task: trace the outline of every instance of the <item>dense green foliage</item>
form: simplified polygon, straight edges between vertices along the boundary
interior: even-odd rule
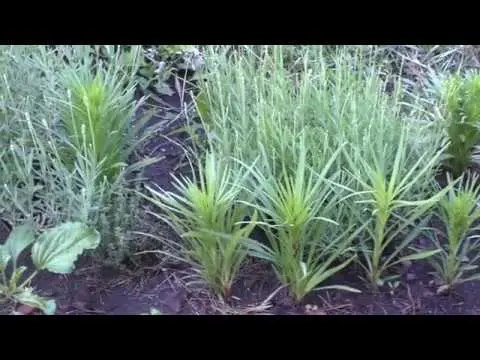
[[[135,252],[155,252],[163,258],[189,263],[198,282],[205,284],[217,295],[228,299],[234,292],[234,284],[250,260],[267,262],[295,301],[300,301],[312,291],[330,289],[360,292],[335,280],[335,275],[356,264],[364,271],[358,275],[376,290],[399,275],[398,266],[407,261],[430,261],[443,291],[458,283],[478,279],[477,264],[478,177],[469,173],[478,156],[480,105],[480,77],[474,70],[468,54],[477,54],[477,47],[415,46],[196,46],[176,45],[146,46],[94,46],[2,46],[0,56],[0,219],[15,228],[5,245],[0,245],[0,269],[4,277],[0,293],[10,300],[34,303],[47,312],[53,312],[52,304],[35,297],[29,286],[30,276],[17,287],[26,269],[15,264],[19,253],[31,244],[34,263],[40,269],[64,273],[71,270],[75,255],[92,248],[103,264],[117,265]],[[163,95],[178,95],[180,107],[173,120],[186,119],[184,130],[192,137],[183,145],[194,174],[174,176],[173,189],[160,189],[145,181],[143,169],[163,157],[139,155],[146,140],[156,135],[171,118],[145,131],[150,114],[164,112]],[[164,235],[147,215],[154,214],[178,236]],[[146,236],[160,240],[159,249],[143,249],[140,245]],[[421,236],[431,236],[434,247],[419,249],[415,241]],[[158,102],[141,120],[137,115],[147,107],[145,94]],[[436,181],[441,174],[450,172],[448,184],[441,187]],[[440,219],[444,229],[430,231],[435,219]],[[264,234],[264,241],[252,237],[256,229]],[[7,263],[14,267],[7,279]],[[46,249],[50,241],[56,247]]]

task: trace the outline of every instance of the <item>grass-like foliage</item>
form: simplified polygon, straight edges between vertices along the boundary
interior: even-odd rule
[[[441,139],[426,120],[419,99],[409,93],[410,105],[403,102],[406,97],[402,81],[397,78],[395,88],[388,93],[380,71],[365,49],[326,48],[321,46],[299,46],[292,52],[281,46],[254,48],[245,46],[238,49],[226,48],[207,49],[206,56],[207,81],[202,86],[198,107],[212,149],[250,164],[257,159],[257,180],[263,190],[258,199],[262,219],[275,218],[273,226],[265,227],[272,244],[269,249],[262,248],[262,255],[273,262],[281,280],[290,286],[296,298],[300,298],[320,283],[327,268],[322,267],[328,260],[319,261],[319,248],[311,245],[314,238],[335,248],[349,247],[346,234],[340,241],[336,236],[324,236],[314,228],[334,229],[335,225],[316,217],[338,221],[337,227],[348,233],[351,225],[355,231],[367,225],[366,234],[359,236],[368,276],[374,286],[381,282],[386,270],[400,261],[399,256],[419,230],[414,230],[397,246],[396,240],[413,228],[440,196],[432,197],[432,183],[440,155]],[[305,241],[296,254],[289,249],[295,241]],[[336,201],[341,212],[328,210]],[[387,248],[396,247],[386,259]],[[333,195],[347,190],[343,198]],[[298,148],[299,139],[304,136],[304,144]],[[351,197],[347,189],[360,197]],[[318,178],[310,172],[324,175]],[[346,149],[336,156],[339,148]]]
[[[231,293],[232,285],[241,266],[247,255],[247,247],[246,240],[253,229],[254,223],[245,225],[244,221],[249,214],[247,206],[238,203],[239,194],[242,192],[247,172],[232,168],[213,153],[208,153],[204,161],[199,161],[198,168],[199,175],[192,180],[185,178],[181,179],[175,178],[175,192],[150,189],[152,195],[149,199],[160,210],[156,215],[172,227],[182,237],[182,244],[170,244],[173,249],[180,247],[180,256],[194,267],[203,281],[207,283],[216,294],[227,298]]]
[[[477,279],[478,242],[475,234],[480,196],[476,178],[460,177],[478,157],[477,148],[480,137],[480,75],[472,74],[450,76],[446,83],[441,82],[441,113],[438,107],[439,96],[431,96],[422,76],[440,69],[461,67],[455,48],[442,53],[443,46],[211,46],[201,47],[202,57],[193,48],[188,62],[182,46],[157,47],[92,45],[88,46],[0,46],[0,217],[17,229],[4,246],[0,246],[0,268],[4,277],[0,292],[11,300],[28,295],[48,312],[52,312],[52,305],[23,292],[29,285],[22,278],[24,269],[16,266],[17,252],[11,241],[38,248],[50,233],[53,253],[75,239],[61,224],[80,224],[96,229],[102,241],[96,252],[118,264],[129,252],[128,240],[149,234],[164,243],[158,252],[194,266],[196,280],[206,283],[217,296],[231,297],[233,285],[248,255],[270,263],[278,278],[298,303],[314,290],[331,288],[358,291],[333,281],[334,275],[356,261],[364,268],[367,279],[374,289],[396,276],[395,267],[404,261],[430,259],[445,290],[458,283]],[[191,137],[184,144],[197,159],[192,177],[174,177],[173,190],[141,187],[142,168],[159,158],[137,162],[141,154],[167,150],[148,146],[136,152],[137,146],[155,130],[145,126],[150,112],[142,119],[135,119],[143,100],[134,99],[142,89],[155,90],[156,95],[178,93],[183,111],[165,127],[177,133],[185,129],[172,129],[185,116]],[[435,249],[414,250],[414,239],[423,232],[437,204],[446,234],[434,237]],[[145,220],[141,201],[148,199],[155,215],[180,236],[167,239]],[[442,190],[432,185],[443,160],[454,179]],[[200,77],[189,75],[205,61],[195,94],[196,106],[191,106],[186,92]],[[41,235],[37,240],[28,229],[17,226],[32,221]],[[262,240],[253,240],[250,235],[256,226],[267,236]],[[171,72],[185,75],[169,84],[163,82]],[[167,59],[184,57],[183,65],[164,64]],[[159,106],[151,112],[163,113]]]
[[[134,112],[143,101],[136,101],[133,95],[135,84],[135,73],[138,51],[132,48],[130,66],[126,70],[118,59],[123,55],[119,50],[112,51],[109,63],[94,63],[90,46],[58,46],[54,49],[44,46],[21,46],[17,47],[5,47],[0,54],[1,85],[0,90],[0,185],[0,216],[14,226],[33,219],[40,228],[49,228],[67,221],[80,221],[101,231],[102,243],[98,250],[112,249],[108,254],[122,260],[133,239],[132,228],[140,225],[140,211],[131,181],[139,178],[133,172],[148,164],[150,160],[137,162],[133,150],[149,133],[140,135],[138,131],[148,118],[134,120]]]
[[[333,182],[339,178],[337,173],[328,178],[326,176],[341,149],[334,153],[318,174],[307,165],[307,151],[304,141],[299,140],[299,154],[293,171],[288,171],[285,163],[280,173],[276,173],[274,169],[254,171],[255,181],[251,187],[256,199],[255,203],[251,204],[261,215],[261,223],[268,240],[268,246],[252,240],[250,247],[250,255],[269,261],[272,264],[281,283],[287,286],[295,301],[300,301],[309,293],[314,290],[333,288],[352,291],[358,290],[339,285],[319,286],[326,280],[352,262],[356,256],[355,252],[348,254],[346,260],[338,261],[345,255],[353,240],[362,229],[343,228],[334,221],[339,215],[334,212],[339,211],[338,205],[341,200],[344,190]]]
[[[449,146],[446,151],[446,158],[445,163],[455,177],[459,177],[468,167],[474,160],[474,155],[478,152],[477,147],[480,141],[480,75],[470,73],[464,79],[458,75],[453,76],[445,82],[444,95],[445,127],[449,142]]]
[[[434,275],[439,281],[441,285],[437,291],[441,292],[448,291],[455,285],[474,280],[479,280],[478,267],[478,261],[480,257],[480,242],[477,233],[479,229],[478,222],[480,218],[480,196],[479,175],[467,175],[460,177],[456,183],[450,179],[451,188],[444,198],[439,202],[438,213],[445,230],[439,240],[437,232],[433,232],[431,238],[436,248],[442,250],[434,257],[429,259],[435,270]],[[445,237],[447,241],[442,241]]]
[[[360,249],[364,256],[367,277],[373,288],[383,285],[386,279],[385,274],[388,269],[402,261],[423,259],[433,255],[436,251],[425,251],[399,257],[417,235],[422,231],[427,219],[425,215],[441,198],[448,189],[444,189],[431,197],[417,200],[411,197],[411,191],[426,174],[434,173],[434,169],[442,153],[440,151],[425,164],[423,160],[426,154],[421,157],[411,166],[406,166],[409,153],[406,140],[407,130],[406,126],[401,133],[401,139],[398,143],[391,173],[387,174],[381,153],[377,153],[372,149],[370,158],[373,162],[368,162],[353,149],[349,152],[345,151],[351,173],[363,187],[362,191],[357,194],[365,199],[355,201],[357,206],[352,206],[353,215],[368,222],[366,235],[361,244]],[[368,219],[362,215],[366,210],[368,214]],[[390,253],[386,253],[389,247],[394,249]]]
[[[60,82],[67,91],[58,97],[61,108],[61,125],[65,130],[70,147],[65,150],[65,162],[71,169],[75,164],[78,154],[82,154],[98,167],[98,180],[102,182],[105,177],[109,182],[113,182],[125,166],[136,139],[134,130],[139,129],[133,125],[133,118],[136,104],[134,98],[135,85],[122,74],[116,66],[112,65],[105,67],[98,64],[92,72],[92,64],[86,63],[74,68],[68,69],[60,75]]]

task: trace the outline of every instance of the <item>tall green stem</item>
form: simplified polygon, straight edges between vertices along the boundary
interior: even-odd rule
[[[448,249],[450,250],[448,255],[447,268],[446,275],[447,285],[451,285],[452,282],[455,275],[455,267],[457,260],[459,245],[457,245],[453,248]],[[460,244],[460,242],[458,238],[457,237],[453,243],[456,244]]]
[[[376,289],[378,288],[378,283],[380,274],[379,270],[381,257],[382,253],[382,245],[384,240],[386,221],[387,217],[384,212],[379,211],[377,216],[376,237],[374,243],[374,247],[372,257],[372,263],[371,280],[373,288]]]

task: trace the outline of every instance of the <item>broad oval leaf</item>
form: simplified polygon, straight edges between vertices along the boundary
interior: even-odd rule
[[[5,246],[7,250],[13,261],[16,261],[21,252],[24,250],[35,241],[35,234],[33,226],[30,224],[24,224],[13,229],[13,230],[7,239]]]
[[[85,250],[94,249],[100,244],[100,235],[96,230],[91,228],[80,222],[68,222],[46,231],[42,234],[32,248],[32,259],[37,269],[40,270],[46,269],[53,273],[64,274],[71,273],[74,269],[76,259]]]
[[[0,272],[3,272],[5,269],[10,259],[11,258],[7,249],[5,245],[0,245]]]
[[[15,300],[25,305],[35,308],[39,309],[47,315],[54,315],[56,312],[56,304],[55,300],[46,299],[37,295],[33,293],[33,288],[26,288],[22,291],[14,295]]]

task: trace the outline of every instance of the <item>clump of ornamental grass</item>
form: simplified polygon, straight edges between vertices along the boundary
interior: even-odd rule
[[[415,94],[409,94],[410,105],[404,103],[406,93],[403,80],[396,79],[394,88],[387,92],[387,81],[369,52],[358,48],[327,48],[320,46],[306,46],[290,51],[283,46],[266,46],[260,49],[245,46],[238,50],[227,47],[206,48],[205,53],[206,82],[202,82],[197,106],[208,140],[208,148],[250,164],[258,158],[255,168],[258,176],[268,179],[268,185],[256,204],[268,209],[272,214],[261,218],[263,222],[280,210],[271,210],[272,198],[292,196],[299,164],[296,144],[301,135],[305,134],[306,168],[322,174],[331,156],[340,148],[345,147],[330,165],[324,177],[334,182],[347,192],[338,206],[345,214],[334,218],[337,212],[332,211],[320,216],[338,220],[338,228],[347,230],[352,225],[355,230],[365,227],[358,240],[353,242],[365,259],[361,262],[373,287],[385,282],[387,270],[410,255],[404,252],[421,227],[416,228],[441,195],[432,196],[434,189],[432,185],[439,161],[442,138],[436,128],[429,123],[423,104]],[[273,243],[278,244],[278,225],[289,238],[292,228],[286,226],[285,219],[279,216],[274,227],[266,227]],[[312,221],[319,215],[314,212],[302,215],[307,222],[334,226],[327,221]],[[282,281],[294,287],[293,277],[277,266]],[[261,255],[272,261],[279,261],[271,250],[260,247]],[[303,183],[305,194],[309,194],[319,180],[315,177],[312,183]],[[312,199],[299,197],[306,210]],[[411,260],[432,254],[412,254]],[[306,291],[293,289],[299,299]],[[301,275],[300,262],[292,262]],[[347,189],[358,196],[351,197]],[[289,175],[283,176],[283,167]]]
[[[307,163],[307,152],[303,136],[297,148],[298,152],[294,164],[284,164],[281,171],[277,172],[271,167],[253,169],[254,181],[250,187],[256,201],[247,205],[257,209],[261,220],[259,224],[263,229],[268,240],[268,246],[256,241],[250,240],[250,254],[271,263],[281,283],[287,287],[295,301],[300,301],[312,291],[323,289],[337,289],[360,292],[358,290],[342,285],[321,285],[336,273],[343,269],[355,259],[356,253],[349,252],[352,242],[362,229],[355,226],[344,228],[333,220],[337,218],[338,205],[344,195],[344,189],[335,183],[339,174],[335,173],[328,177],[326,176],[340,151],[331,154],[330,160],[323,165],[318,174]]]
[[[231,295],[232,286],[241,267],[247,255],[246,240],[253,229],[256,216],[254,213],[252,223],[245,224],[246,217],[252,215],[250,209],[238,201],[243,190],[243,186],[248,172],[231,166],[215,153],[208,153],[203,160],[199,160],[198,167],[198,175],[194,175],[193,179],[183,178],[175,178],[174,184],[175,190],[171,191],[149,189],[151,196],[146,198],[159,210],[153,214],[169,225],[181,238],[180,244],[170,240],[163,240],[166,246],[171,249],[170,255],[175,256],[192,265],[202,282],[207,283],[214,293],[220,296],[227,297]]]
[[[401,132],[401,122],[408,118],[421,132],[423,136],[408,135],[408,147],[411,154],[404,163],[408,167],[415,165],[418,155],[426,153],[423,162],[436,154],[440,137],[425,120],[419,99],[413,97],[411,106],[402,103],[405,94],[402,83],[399,79],[394,90],[388,93],[381,72],[365,49],[337,47],[332,49],[321,46],[301,46],[292,51],[286,46],[263,46],[261,50],[244,45],[240,49],[219,46],[205,48],[205,82],[200,83],[200,93],[197,98],[197,108],[208,140],[208,146],[225,155],[250,163],[257,159],[262,144],[269,154],[263,160],[281,170],[283,160],[287,164],[293,164],[293,156],[290,147],[301,133],[306,133],[306,146],[312,155],[307,156],[307,164],[318,169],[324,162],[322,149],[326,141],[331,153],[345,144],[367,158],[373,145],[378,152],[382,152],[387,174],[390,173]],[[346,160],[342,152],[332,166],[332,172],[343,170]],[[295,64],[295,70],[291,69],[290,63]],[[283,138],[287,132],[291,138]]]
[[[89,64],[67,70],[62,76],[60,80],[67,90],[67,101],[60,100],[61,108],[61,126],[65,132],[67,145],[65,152],[65,164],[70,168],[74,167],[77,154],[81,154],[97,165],[99,181],[105,178],[112,183],[124,168],[136,139],[135,129],[133,122],[135,107],[134,93],[135,85],[131,83],[126,89],[123,88],[125,81],[119,74],[113,66],[106,70],[98,66],[92,74]]]

